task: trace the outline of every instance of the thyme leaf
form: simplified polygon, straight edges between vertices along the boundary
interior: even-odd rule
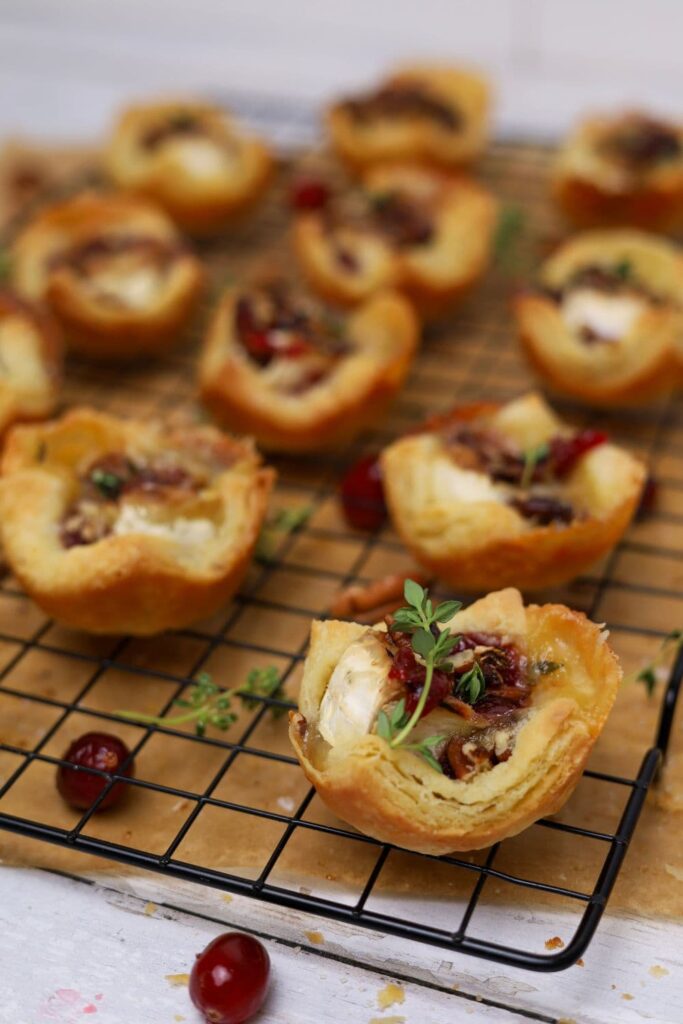
[[[547,458],[550,452],[550,445],[546,442],[544,442],[528,450],[524,454],[524,467],[520,483],[520,487],[525,490],[529,488],[533,480],[534,473],[537,466],[540,462]]]
[[[634,680],[641,683],[645,686],[647,694],[651,697],[654,693],[657,681],[657,670],[665,664],[672,663],[683,649],[683,629],[674,629],[664,637],[659,650],[651,662],[646,665],[635,674]]]
[[[261,703],[257,698],[283,698],[282,681],[278,671],[273,665],[262,669],[254,669],[250,671],[244,684],[240,687],[222,690],[207,672],[198,673],[186,696],[175,699],[174,705],[184,710],[180,714],[168,717],[155,716],[128,710],[119,710],[114,713],[127,720],[140,723],[174,727],[193,722],[197,736],[204,736],[208,725],[226,731],[237,719],[238,715],[232,708],[232,699],[238,698],[248,710]],[[286,709],[275,704],[270,710],[275,718],[280,717]]]
[[[266,520],[258,537],[255,549],[255,556],[258,561],[269,564],[274,560],[278,542],[281,536],[288,535],[305,525],[312,513],[313,507],[309,505],[303,505],[295,508],[281,508],[274,511]]]

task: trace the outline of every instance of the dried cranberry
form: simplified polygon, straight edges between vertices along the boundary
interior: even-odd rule
[[[212,941],[197,957],[191,971],[189,987],[190,996],[194,1004],[211,1024],[241,1024],[254,1016],[260,1009],[266,999],[270,970],[270,960],[267,950],[256,938],[242,933],[232,932],[222,934]]]
[[[592,429],[586,429],[569,438],[561,437],[553,438],[550,443],[551,449],[551,458],[555,476],[561,478],[567,476],[573,469],[580,458],[592,449],[608,442],[608,435],[604,432]]]
[[[290,200],[292,207],[298,210],[315,210],[323,208],[328,202],[330,198],[330,190],[326,183],[318,179],[312,178],[302,178],[291,187]]]
[[[356,529],[369,530],[379,529],[383,524],[387,515],[380,463],[377,455],[369,455],[361,458],[345,473],[340,486],[340,498],[345,517],[350,526]]]
[[[511,499],[510,503],[523,517],[533,520],[539,525],[544,526],[557,522],[570,523],[574,517],[574,511],[571,505],[553,497],[541,495],[531,495],[526,498]]]
[[[405,701],[405,709],[408,714],[412,714],[418,703],[423,690],[426,673],[425,666],[418,662],[411,647],[407,646],[401,646],[395,656],[389,673],[390,677],[398,680],[406,686]],[[448,674],[436,669],[433,674],[430,688],[421,717],[427,715],[439,705],[450,692],[452,685],[452,680]]]
[[[116,737],[105,733],[91,732],[83,735],[71,744],[62,759],[77,767],[60,765],[57,770],[57,788],[64,799],[73,807],[83,810],[89,808],[109,781],[103,776],[90,773],[83,769],[96,769],[103,772],[120,774],[130,778],[134,773],[134,765],[131,760],[124,769],[122,765],[130,756],[130,752],[125,743]],[[99,811],[109,808],[121,799],[126,788],[124,784],[116,783],[97,807]]]

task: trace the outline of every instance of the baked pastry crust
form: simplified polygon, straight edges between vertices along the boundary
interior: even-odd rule
[[[330,357],[314,352],[271,358],[265,366],[251,358],[240,336],[238,325],[243,302],[260,305],[262,289],[231,287],[223,292],[209,327],[199,368],[201,399],[220,423],[233,430],[254,436],[260,445],[275,451],[306,452],[337,447],[352,440],[361,430],[380,419],[408,374],[419,336],[419,324],[410,303],[398,293],[388,291],[372,296],[348,316],[334,319],[335,335],[328,339],[332,347]],[[287,320],[300,323],[295,329],[274,327],[267,331],[279,345],[284,339],[303,340],[304,347],[324,330],[325,318],[333,315],[323,311],[317,321],[315,305],[308,321],[300,322],[299,309],[309,310],[308,300],[279,282],[273,286],[294,298],[285,311]],[[312,384],[306,385],[307,366],[313,371]]]
[[[480,75],[468,70],[433,64],[416,64],[397,68],[372,94],[338,101],[328,110],[326,120],[333,148],[349,169],[357,172],[378,163],[411,161],[451,169],[470,164],[482,154],[488,138],[490,95],[487,81]]]
[[[342,305],[356,305],[381,288],[397,288],[409,297],[421,314],[432,317],[455,307],[480,279],[490,260],[497,206],[491,194],[476,182],[417,167],[405,165],[371,167],[361,178],[360,192],[352,193],[346,201],[369,209],[383,202],[386,214],[362,215],[358,220],[344,209],[344,197],[339,215],[331,219],[329,210],[306,212],[295,218],[294,247],[301,267],[314,290],[330,301]],[[401,237],[396,234],[407,229],[415,234]],[[396,213],[392,214],[389,203],[395,201]]]
[[[569,432],[540,396],[532,393],[508,404],[478,403],[459,408],[427,425],[427,429],[395,441],[381,456],[386,501],[394,527],[419,564],[461,591],[478,591],[513,585],[528,589],[552,586],[573,579],[611,549],[623,534],[636,510],[645,477],[645,467],[626,451],[603,442],[582,456],[558,483],[537,492],[552,495],[560,501],[560,518],[546,522],[523,513],[515,502],[536,494],[536,485],[507,484],[476,465],[463,471],[462,450],[451,447],[462,434],[461,427],[489,432],[522,454]],[[575,515],[561,519],[562,507],[568,503]]]
[[[62,378],[62,351],[61,338],[56,324],[46,312],[21,299],[10,290],[0,289],[0,436],[15,422],[38,420],[50,415],[56,407]]]
[[[488,770],[457,779],[439,773],[417,754],[391,745],[373,731],[331,745],[320,736],[321,707],[332,672],[351,642],[368,632],[368,627],[348,622],[314,622],[299,698],[299,712],[290,713],[290,739],[306,775],[329,808],[345,821],[374,838],[419,852],[436,855],[482,848],[516,834],[540,818],[557,812],[572,792],[612,706],[622,674],[603,629],[579,613],[557,604],[523,606],[518,590],[490,594],[457,614],[451,622],[451,632],[478,631],[511,637],[527,655],[529,665],[556,663],[557,669],[535,677],[530,703],[516,724],[511,754]],[[416,728],[425,736],[449,730],[475,739],[477,731],[456,715],[439,707],[424,717]]]
[[[274,472],[264,467],[250,443],[231,438],[210,427],[164,429],[162,424],[116,418],[82,407],[47,425],[16,427],[10,432],[3,457],[0,484],[0,515],[6,559],[27,592],[45,612],[66,625],[92,633],[149,635],[184,626],[216,612],[232,595],[245,575],[264,515]],[[120,478],[110,467],[124,464]]]
[[[253,207],[263,195],[270,181],[274,165],[270,151],[264,142],[240,131],[228,113],[214,106],[196,101],[167,100],[133,106],[123,112],[116,125],[108,147],[106,165],[112,181],[120,188],[148,198],[163,207],[179,227],[191,234],[205,236],[215,234]]]
[[[46,303],[62,326],[69,348],[96,358],[128,359],[165,351],[187,325],[203,285],[203,272],[199,261],[188,251],[167,215],[141,199],[115,194],[87,192],[40,210],[15,240],[12,252],[12,278],[17,291],[26,298]]]
[[[565,215],[578,227],[585,228],[628,225],[654,231],[675,230],[683,224],[683,126],[656,120],[643,113],[631,111],[614,116],[592,117],[579,124],[560,150],[553,173],[552,188],[553,196]]]
[[[669,392],[681,378],[683,366],[683,255],[677,247],[662,238],[627,229],[581,233],[559,248],[541,268],[539,279],[541,290],[520,293],[513,304],[521,342],[532,364],[544,380],[558,392],[598,406],[643,403]],[[567,321],[565,301],[576,293],[577,286],[595,292],[592,284],[581,284],[588,270],[594,278],[596,267],[600,276],[608,278],[600,288],[607,296],[609,319],[617,308],[617,322],[611,337],[584,337],[584,327]],[[626,281],[615,280],[615,271],[622,267],[629,268]],[[597,296],[604,309],[606,300]]]

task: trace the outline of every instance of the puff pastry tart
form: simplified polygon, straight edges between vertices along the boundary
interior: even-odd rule
[[[229,288],[224,292],[209,328],[199,371],[202,400],[221,424],[255,437],[260,444],[274,451],[303,452],[335,447],[353,438],[365,427],[379,419],[407,376],[418,339],[419,325],[410,303],[398,293],[387,291],[373,296],[346,317],[332,312],[280,278],[269,278],[249,286]]]
[[[327,115],[327,124],[334,150],[351,170],[360,170],[377,163],[400,161],[420,162],[447,168],[455,168],[470,163],[481,155],[488,139],[489,91],[486,81],[475,73],[451,67],[434,65],[416,65],[400,68],[373,91],[341,100],[332,106]]]
[[[414,166],[384,166],[366,171],[359,186],[331,196],[323,209],[301,213],[295,220],[294,239],[296,252],[303,270],[314,289],[333,302],[351,306],[383,287],[396,287],[408,295],[422,314],[434,315],[454,306],[481,277],[489,261],[497,207],[490,193],[473,181]]]
[[[231,438],[210,427],[166,429],[159,423],[120,420],[82,407],[47,425],[15,427],[9,436],[3,458],[0,485],[0,517],[7,561],[27,592],[42,609],[65,625],[95,633],[148,635],[183,626],[216,612],[233,594],[245,574],[265,512],[273,472],[264,468],[250,443]]]
[[[384,450],[381,460],[387,505],[395,528],[418,562],[459,590],[478,591],[517,583],[523,589],[556,585],[574,578],[613,547],[627,527],[637,507],[645,476],[644,466],[625,451],[609,443],[604,433],[589,429],[576,432],[559,420],[539,395],[530,394],[506,405],[483,403],[468,405],[433,420],[421,431],[398,440]]]
[[[203,284],[203,272],[197,259],[188,251],[168,217],[160,210],[142,200],[120,195],[88,192],[41,210],[16,238],[13,248],[12,272],[15,286],[22,296],[47,303],[62,326],[69,348],[97,358],[133,358],[165,350],[187,324]]]
[[[683,361],[683,253],[666,240],[631,230],[615,229],[611,231],[585,233],[564,244],[541,268],[538,287],[517,296],[514,306],[520,339],[537,372],[556,390],[591,404],[606,406],[647,401],[671,390]]]
[[[655,231],[675,229],[683,225],[683,125],[666,122],[638,112],[629,112],[613,117],[594,117],[582,123],[560,151],[553,177],[553,194],[563,212],[579,227],[593,227],[629,225]]]
[[[22,300],[9,290],[0,289],[0,436],[13,422],[40,419],[51,414],[56,406],[61,378],[62,357],[60,335],[55,323],[45,312]]]
[[[525,606],[517,589],[494,592],[452,615],[456,602],[448,602],[443,614],[451,616],[431,631],[443,654],[428,679],[428,660],[413,649],[420,646],[398,618],[373,628],[350,622],[314,622],[299,699],[299,713],[290,713],[290,739],[307,776],[334,814],[379,840],[424,853],[441,854],[481,848],[515,834],[543,816],[557,812],[572,791],[614,701],[622,672],[601,628],[563,605]]]
[[[217,233],[228,223],[251,208],[262,196],[270,180],[273,164],[269,150],[262,141],[245,135],[223,110],[200,102],[168,101],[134,106],[124,112],[115,128],[108,148],[107,166],[111,179],[120,188],[145,196],[162,206],[179,226],[190,233],[203,236]]]

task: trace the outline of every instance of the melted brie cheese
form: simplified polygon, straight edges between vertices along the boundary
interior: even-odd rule
[[[150,519],[146,508],[127,503],[122,505],[120,513],[113,527],[113,534],[118,535],[140,534],[168,539],[184,545],[193,545],[208,542],[215,537],[216,530],[215,525],[211,520],[203,518],[189,518],[180,516],[165,522]]]
[[[630,295],[611,295],[587,288],[579,288],[570,292],[562,304],[562,315],[567,326],[577,331],[587,328],[606,341],[614,342],[618,341],[630,332],[635,322],[646,308],[646,304],[641,298]]]
[[[371,731],[379,711],[395,694],[396,682],[388,678],[391,661],[382,643],[369,631],[350,644],[338,662],[331,676],[321,703],[318,728],[323,739],[332,746],[350,743]]]
[[[450,498],[458,502],[497,502],[503,499],[502,492],[486,474],[467,469],[460,468],[449,459],[444,458],[438,465],[438,487],[441,497]]]
[[[174,157],[180,162],[188,173],[198,178],[210,178],[223,175],[230,172],[233,163],[226,149],[219,147],[212,139],[192,138],[174,140],[172,144]]]
[[[114,297],[129,308],[143,309],[156,300],[160,283],[160,272],[155,266],[142,266],[138,265],[133,269],[128,266],[121,266],[112,261],[112,265],[102,269],[92,276],[90,280],[91,285],[97,292]]]

